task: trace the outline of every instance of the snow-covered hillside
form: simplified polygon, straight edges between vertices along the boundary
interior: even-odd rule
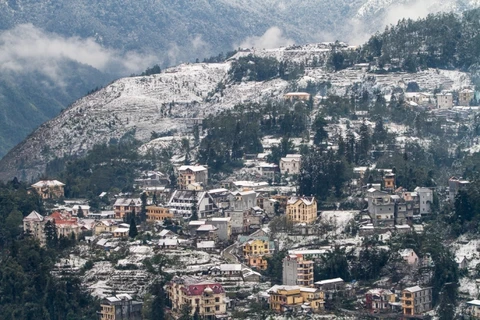
[[[184,64],[164,70],[161,74],[149,76],[123,78],[98,91],[79,100],[54,119],[44,124],[0,161],[0,179],[10,179],[16,176],[22,179],[32,179],[43,173],[47,162],[57,157],[84,154],[96,144],[107,143],[113,139],[119,139],[129,132],[144,143],[149,142],[153,132],[183,136],[186,131],[191,129],[196,118],[203,118],[245,102],[264,102],[270,99],[283,99],[283,94],[295,88],[297,90],[306,87],[308,82],[330,84],[328,93],[344,95],[352,85],[359,83],[369,90],[379,90],[386,94],[390,93],[392,89],[412,81],[417,82],[421,89],[430,91],[440,87],[444,89],[457,89],[471,83],[468,75],[460,72],[450,71],[426,70],[416,74],[396,73],[380,75],[369,74],[360,68],[343,70],[335,73],[327,72],[322,63],[316,68],[306,68],[303,78],[290,82],[278,78],[269,81],[259,82],[250,81],[237,83],[231,81],[228,72],[233,60],[248,53],[240,52],[226,63],[206,64]],[[328,45],[319,45],[295,46],[271,50],[255,51],[256,55],[298,62],[310,61],[315,57],[321,61],[325,58]]]

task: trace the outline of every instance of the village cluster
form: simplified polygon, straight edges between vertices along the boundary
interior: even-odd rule
[[[322,262],[322,257],[336,246],[357,250],[365,236],[376,234],[383,242],[396,233],[423,232],[421,218],[430,215],[434,194],[432,189],[420,186],[410,191],[396,186],[394,173],[389,169],[380,169],[384,181],[360,187],[364,200],[369,203],[365,211],[319,211],[314,197],[296,195],[294,186],[273,186],[267,182],[278,172],[294,176],[299,173],[302,159],[299,154],[291,154],[281,159],[279,166],[265,163],[261,153],[253,168],[259,178],[252,181],[225,181],[221,188],[209,189],[208,168],[200,165],[182,165],[177,168],[178,183],[174,191],[168,188],[168,179],[160,172],[145,172],[135,181],[138,192],[147,196],[115,195],[111,209],[93,213],[85,200],[63,200],[64,184],[55,180],[40,181],[31,186],[44,200],[56,203],[47,217],[34,211],[24,218],[24,231],[32,235],[45,245],[47,238],[45,224],[53,221],[59,236],[82,239],[68,260],[57,263],[57,275],[86,270],[82,278],[92,294],[102,299],[100,319],[141,319],[142,299],[147,286],[156,277],[152,265],[159,264],[154,257],[163,257],[169,260],[162,267],[162,271],[172,276],[165,289],[171,313],[178,316],[186,304],[191,306],[191,312],[207,319],[231,318],[233,313],[247,309],[252,301],[260,302],[278,314],[314,314],[334,311],[338,300],[352,299],[357,301],[353,314],[402,314],[410,316],[421,315],[432,309],[432,289],[420,283],[411,283],[401,288],[388,286],[388,282],[369,288],[359,288],[356,282],[347,282],[340,278],[314,280],[314,265]],[[264,275],[271,257],[280,250],[288,250],[282,262],[282,285],[271,285]],[[428,257],[420,259],[412,248],[404,248],[399,251],[407,270],[417,270],[433,263]],[[469,181],[453,178],[449,182],[448,198],[453,199],[458,191],[468,185]],[[139,234],[132,240],[132,224],[126,217],[138,214],[144,209],[146,214],[146,222],[134,226]],[[471,300],[467,312],[480,315],[480,300]],[[357,167],[354,172],[359,185],[366,171],[375,168]],[[466,256],[458,256],[457,262],[461,270],[470,267]],[[358,231],[354,236],[345,230],[353,221]],[[269,223],[276,219],[283,222],[274,227]],[[105,192],[101,197],[110,197]]]

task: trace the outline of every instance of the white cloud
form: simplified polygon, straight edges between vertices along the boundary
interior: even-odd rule
[[[253,47],[259,49],[267,49],[276,48],[280,47],[294,44],[294,40],[284,37],[283,32],[280,28],[275,26],[270,28],[261,36],[257,36],[247,37],[242,43],[235,47],[249,48]]]
[[[64,37],[57,34],[49,33],[37,28],[31,24],[21,24],[12,29],[0,33],[0,70],[18,72],[39,72],[47,76],[58,84],[62,84],[63,74],[68,71],[62,69],[65,61],[73,61],[91,66],[101,71],[114,73],[120,75],[125,75],[143,70],[148,66],[152,65],[156,60],[154,56],[132,52],[122,53],[116,50],[105,48],[90,38],[85,39],[78,37]]]
[[[407,19],[413,19],[424,18],[429,14],[439,12],[449,4],[453,1],[445,1],[440,2],[437,0],[415,0],[413,1],[408,1],[407,3],[395,4],[389,7],[385,14],[383,22],[383,26],[392,24],[395,25],[400,20],[404,18]]]

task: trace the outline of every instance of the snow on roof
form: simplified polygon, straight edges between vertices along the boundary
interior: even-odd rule
[[[420,291],[425,289],[426,288],[422,288],[419,286],[412,286],[414,287],[409,287],[404,289],[404,291],[407,291],[412,293]]]
[[[242,265],[240,264],[221,264],[220,266],[220,270],[223,271],[242,271]]]
[[[411,229],[410,225],[405,224],[403,225],[396,225],[395,228],[398,229],[406,229],[410,230]]]
[[[289,250],[288,253],[292,255],[313,255],[324,254],[328,251],[325,249],[313,249],[309,250]]]
[[[256,192],[252,190],[249,190],[245,191],[235,191],[231,193],[234,195],[239,195],[244,196],[249,195],[256,194]]]
[[[163,230],[159,233],[159,236],[163,237],[169,235],[174,235],[176,234],[171,231],[172,230],[165,229]]]
[[[203,232],[206,231],[213,231],[218,230],[218,228],[212,225],[208,224],[204,224],[197,228],[197,231]]]
[[[313,197],[290,197],[287,203],[290,204],[294,204],[298,201],[302,201],[304,204],[308,206],[313,204],[315,200],[315,198]]]
[[[237,181],[232,183],[238,187],[262,187],[270,185],[267,183],[269,182],[262,182],[244,181]]]
[[[199,241],[201,242],[197,242],[197,247],[198,249],[215,248],[215,242],[213,241]]]
[[[475,306],[479,306],[480,308],[480,300],[472,300],[465,303],[467,303],[467,304]]]
[[[112,232],[117,233],[127,233],[129,232],[129,228],[123,228],[119,227],[121,228],[117,228]]]
[[[44,187],[55,187],[64,186],[65,184],[57,180],[41,180],[31,186],[35,188]]]
[[[180,166],[178,170],[181,171],[192,170],[190,171],[197,172],[205,171],[208,169],[205,167],[200,165],[192,166],[186,165]]]
[[[296,285],[275,285],[266,291],[269,292],[267,293],[273,292],[275,293],[279,291],[277,290],[297,290],[301,289],[301,287]]]
[[[319,281],[314,283],[314,284],[319,285],[329,284],[332,283],[343,282],[345,281],[341,278],[335,278],[333,279],[328,279]]]
[[[261,168],[277,168],[278,166],[278,165],[271,163],[263,162],[259,162],[261,163],[258,163],[256,167]]]
[[[133,198],[118,198],[114,204],[114,206],[128,206],[133,204],[135,206],[140,206],[141,204],[141,199],[139,198],[131,199]]]
[[[367,291],[367,294],[377,295],[381,295],[384,294],[389,295],[393,294],[390,290],[386,289],[382,289],[376,288],[374,289],[369,289],[371,290]]]
[[[222,188],[216,188],[218,189],[213,189],[206,191],[211,194],[220,193],[228,192],[228,189]]]
[[[34,210],[27,216],[22,220],[25,221],[33,221],[40,222],[44,220],[44,217]]]
[[[302,292],[307,292],[314,293],[319,290],[315,288],[305,287],[301,287],[300,290]]]
[[[205,225],[206,223],[206,221],[204,220],[192,220],[194,221],[189,221],[189,226],[198,226]]]
[[[212,220],[210,221],[217,222],[227,222],[231,221],[231,217],[215,217],[210,219]]]

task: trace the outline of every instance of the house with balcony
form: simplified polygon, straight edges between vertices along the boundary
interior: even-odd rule
[[[248,266],[262,270],[266,269],[268,264],[266,258],[270,256],[274,251],[274,244],[266,235],[261,237],[250,238],[246,237],[238,237],[241,244],[242,252],[244,258]],[[242,240],[245,239],[245,241]]]
[[[139,213],[141,209],[142,202],[140,198],[118,198],[113,205],[116,219],[122,219],[128,214],[135,214],[135,215]]]
[[[169,208],[171,213],[173,213],[176,218],[190,219],[193,211],[194,205],[199,219],[203,219],[211,216],[217,212],[218,208],[213,199],[208,192],[203,191],[185,190],[176,190],[172,195],[166,207]]]
[[[402,291],[402,307],[404,315],[420,315],[432,309],[432,288],[423,288],[419,286],[415,286],[407,288]]]
[[[178,183],[178,188],[182,190],[186,190],[188,186],[197,183],[205,188],[208,184],[208,170],[206,167],[199,165],[183,165],[178,168],[178,178],[177,185]]]
[[[324,296],[322,291],[318,289],[309,287],[281,285],[276,285],[266,291],[269,295],[269,304],[271,310],[277,313],[291,312],[298,313],[316,313],[322,311],[324,308]]]
[[[388,310],[392,309],[390,303],[396,303],[396,295],[389,290],[383,289],[370,289],[365,295],[365,304],[367,310],[375,312]]]
[[[314,264],[313,260],[308,260],[304,259],[302,255],[287,255],[283,260],[282,283],[285,285],[297,285],[307,287],[313,286],[314,278],[313,268]]]
[[[192,317],[196,313],[203,319],[217,319],[222,316],[226,316],[226,295],[225,290],[221,284],[213,282],[203,281],[189,277],[179,277],[175,276],[166,286],[166,290],[167,296],[171,303],[171,309],[173,313],[177,315],[180,314],[184,305],[191,305],[191,313]]]

